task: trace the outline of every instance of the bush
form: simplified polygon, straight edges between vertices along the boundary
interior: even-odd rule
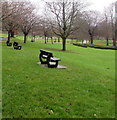
[[[73,45],[84,47],[88,48],[86,47],[89,47],[85,44],[74,44],[73,42]]]

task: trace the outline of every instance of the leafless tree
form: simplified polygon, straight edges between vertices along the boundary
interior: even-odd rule
[[[21,29],[22,33],[23,31],[24,37],[24,42],[25,44],[27,40],[27,36],[32,28],[33,28],[34,24],[36,24],[37,20],[37,17],[34,12],[34,9],[31,3],[30,2],[26,3],[28,2],[25,2],[25,7],[24,5],[23,10],[24,14],[21,15],[19,21],[19,25]]]
[[[102,24],[103,28],[103,32],[105,36],[107,41],[107,46],[108,44],[108,39],[112,39],[113,41],[113,46],[116,46],[115,33],[115,3],[113,3],[108,6],[110,7],[105,8],[104,15],[104,19]]]
[[[3,26],[8,32],[8,41],[10,41],[10,35],[13,36],[14,34],[14,30],[18,28],[22,28],[21,29],[24,35],[24,43],[26,43],[26,38],[28,34],[32,28],[34,23],[35,23],[36,19],[35,13],[34,12],[34,8],[32,4],[30,2],[22,1],[21,2],[17,1],[13,2],[15,1],[9,0],[11,1],[6,1],[1,4],[3,4],[2,7],[3,5],[2,9],[2,13],[3,13],[1,17],[2,18]]]
[[[12,2],[9,3],[6,1],[3,2],[2,0],[1,5],[1,11],[2,9],[0,16],[0,20],[3,20],[7,18],[12,15],[12,14],[14,7],[12,6]]]
[[[110,20],[112,33],[113,46],[116,46],[115,33],[115,3],[113,3],[109,6],[108,10],[109,9]]]
[[[41,20],[40,24],[40,28],[43,33],[45,39],[45,43],[46,45],[49,35],[49,29],[50,31],[49,27],[50,29],[49,22],[47,21],[48,20],[42,17]]]
[[[105,26],[105,30],[107,43],[107,47],[109,45],[109,41],[108,43],[109,39],[109,29],[108,25],[109,27],[108,15],[105,13],[104,17],[105,15],[105,23],[104,21]]]
[[[93,44],[93,41],[94,37],[96,34],[97,29],[99,21],[99,13],[96,11],[88,11],[85,15],[85,19],[87,23],[87,28],[90,38],[91,44]]]
[[[75,22],[74,26],[77,26],[78,24],[79,28],[80,29],[75,30],[75,32],[70,35],[70,38],[76,39],[76,42],[78,42],[78,40],[83,40],[81,41],[86,40],[88,41],[89,40],[88,27],[86,20],[84,19],[85,15],[86,14],[82,14],[80,18],[79,16],[76,20],[76,24]],[[82,43],[83,43],[83,42],[82,41]]]
[[[61,3],[60,1],[56,2],[53,2],[47,3],[47,9],[48,7],[51,12],[53,17],[49,18],[50,22],[51,25],[54,33],[58,36],[62,38],[62,43],[63,45],[62,50],[65,51],[66,49],[66,40],[70,34],[72,34],[75,30],[79,28],[79,26],[76,26],[74,27],[75,20],[78,15],[82,10],[84,8],[84,4],[82,3],[80,2],[82,1],[74,2],[75,1],[69,2],[69,0],[61,0]]]
[[[22,3],[15,2],[11,1],[6,2],[8,1],[1,3],[3,4],[2,7],[2,18],[3,28],[5,28],[8,32],[8,41],[10,41],[11,34],[12,36],[14,31],[16,28],[17,30],[18,25],[17,21],[19,20],[19,15],[21,14],[19,10],[19,9],[22,5]]]
[[[99,22],[98,27],[98,32],[99,36],[100,36],[106,39],[106,43],[107,47],[109,44],[109,40],[111,37],[111,28],[110,19],[106,8],[104,12],[102,15],[103,16],[101,21]]]

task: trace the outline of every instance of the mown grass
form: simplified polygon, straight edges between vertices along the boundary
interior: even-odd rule
[[[42,40],[38,40],[35,42],[31,43],[30,40],[25,44],[23,42],[22,37],[18,37],[12,40],[18,40],[20,44],[22,44],[23,48],[21,51],[15,50],[11,47],[7,47],[3,42],[2,51],[2,73],[3,79],[2,83],[3,105],[2,103],[3,109],[3,118],[22,118],[20,117],[27,118],[115,118],[115,50],[103,50],[91,48],[84,48],[71,45],[67,44],[67,52],[60,51],[62,45],[57,43],[55,44],[43,44]],[[67,69],[58,69],[44,68],[37,64],[39,61],[38,57],[40,48],[46,50],[53,52],[55,56],[60,58],[63,60],[59,63],[62,65],[67,66]]]

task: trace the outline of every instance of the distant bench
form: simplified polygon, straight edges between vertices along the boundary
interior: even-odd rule
[[[23,45],[19,45],[18,42],[14,42],[13,45],[14,49],[19,50],[21,50],[22,46]]]
[[[53,58],[53,53],[43,50],[40,50],[40,53],[39,57],[41,64],[47,64],[49,68],[56,68],[58,65],[58,61],[61,61],[61,59],[54,57]]]
[[[8,41],[6,41],[6,45],[9,46],[13,46],[11,45],[13,44]]]

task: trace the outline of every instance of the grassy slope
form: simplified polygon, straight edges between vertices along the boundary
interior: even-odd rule
[[[7,47],[4,43],[3,46],[3,117],[13,117],[17,118],[21,117],[26,118],[49,118],[47,117],[56,118],[85,118],[91,118],[95,117],[100,118],[108,118],[115,117],[114,106],[115,106],[114,102],[115,96],[114,97],[115,83],[114,79],[115,67],[114,69],[115,61],[115,50],[104,50],[89,48],[84,48],[71,45],[67,45],[68,51],[64,52],[54,50],[55,49],[60,49],[62,45],[58,44],[43,44],[38,41],[33,43],[27,42],[26,44],[20,43],[23,45],[23,49],[20,51],[15,50],[11,47]],[[42,49],[48,50],[48,48],[55,48],[48,51],[52,51],[56,57],[59,57],[63,60],[59,63],[68,67],[67,69],[52,69],[44,68],[37,64],[35,64],[39,61],[38,58],[39,50]]]

